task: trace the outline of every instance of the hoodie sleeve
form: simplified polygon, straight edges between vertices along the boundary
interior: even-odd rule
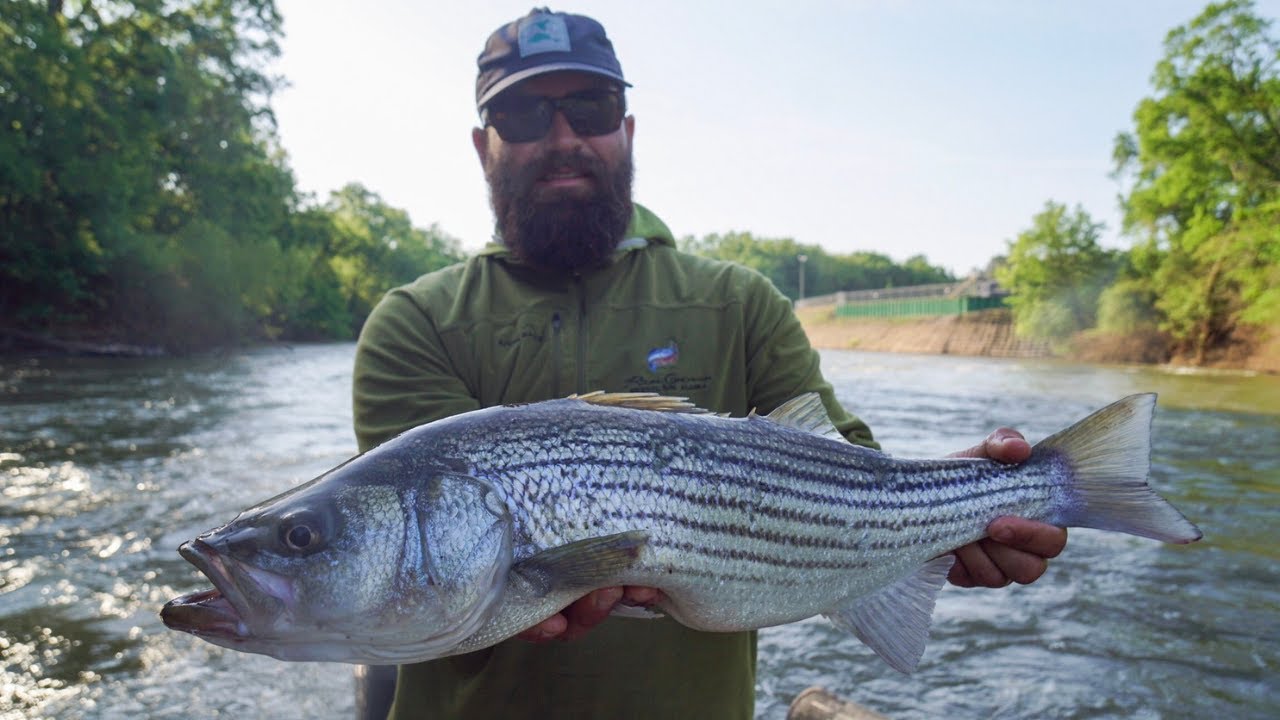
[[[832,386],[821,375],[819,354],[812,347],[793,309],[791,302],[764,277],[752,272],[752,277],[748,292],[747,321],[747,362],[748,392],[751,403],[762,413],[767,413],[789,399],[808,392],[818,393],[834,425],[851,443],[876,449],[880,448],[867,424],[844,409],[837,400]]]
[[[452,363],[429,315],[404,291],[396,290],[387,294],[372,311],[363,328],[357,343],[353,379],[353,415],[359,450],[363,452],[417,425],[479,408],[479,404]]]

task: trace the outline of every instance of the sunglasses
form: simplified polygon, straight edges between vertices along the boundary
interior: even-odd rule
[[[531,142],[541,139],[549,132],[556,112],[562,113],[572,130],[580,136],[589,137],[610,134],[618,129],[626,113],[625,98],[621,92],[609,89],[592,89],[558,98],[531,96],[519,96],[497,99],[484,108],[482,119],[486,126],[492,126],[503,141],[517,143]]]

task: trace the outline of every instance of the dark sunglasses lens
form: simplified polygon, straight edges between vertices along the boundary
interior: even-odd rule
[[[495,129],[504,142],[533,142],[544,136],[550,128],[553,110],[545,99],[531,102],[494,107],[488,114],[488,121]]]
[[[625,104],[621,94],[613,92],[590,92],[554,100],[546,98],[531,99],[493,106],[487,113],[487,121],[505,142],[531,142],[543,138],[551,127],[554,114],[557,110],[563,113],[573,131],[581,136],[596,136],[608,134],[618,129],[625,114]]]
[[[612,93],[587,96],[567,97],[559,103],[561,109],[574,132],[582,136],[596,136],[608,134],[618,129],[624,114],[619,95]]]

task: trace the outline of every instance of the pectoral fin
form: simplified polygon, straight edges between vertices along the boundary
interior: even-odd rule
[[[824,614],[839,628],[853,632],[893,668],[905,674],[912,673],[923,654],[937,596],[955,560],[953,555],[945,555],[931,560],[911,575],[870,595],[860,597],[848,605]]]
[[[523,577],[538,594],[545,595],[555,590],[588,590],[605,586],[622,571],[630,567],[647,541],[649,535],[642,531],[631,531],[613,535],[579,541],[541,552],[515,564],[511,571]]]

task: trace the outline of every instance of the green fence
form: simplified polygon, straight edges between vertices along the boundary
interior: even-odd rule
[[[834,312],[838,317],[892,317],[959,314],[1001,307],[1005,306],[1004,297],[963,297],[957,298],[924,297],[920,298],[905,298],[890,300],[849,303],[839,305]]]

